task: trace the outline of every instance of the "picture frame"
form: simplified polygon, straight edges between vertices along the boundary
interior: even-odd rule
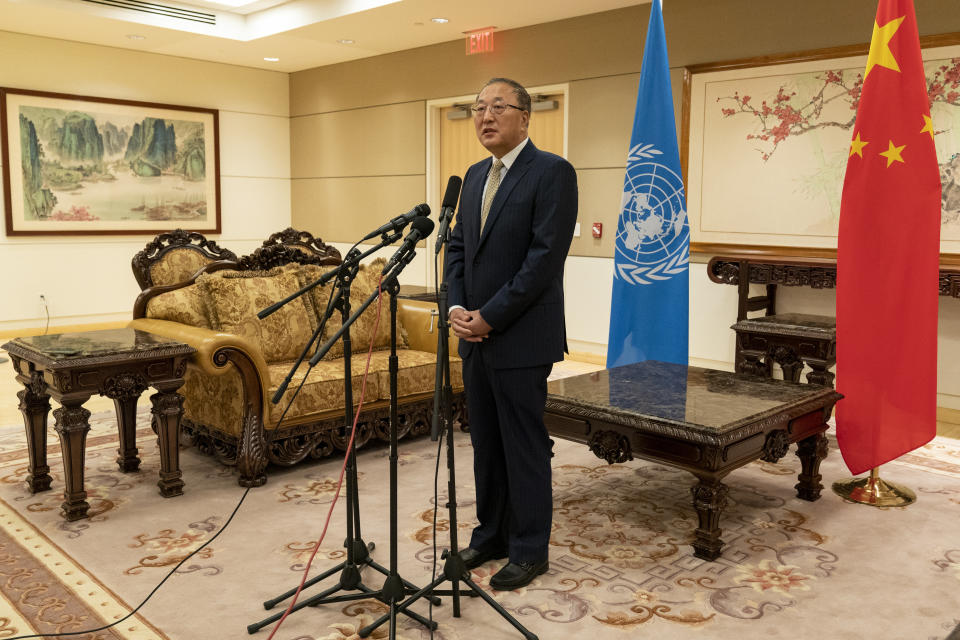
[[[869,44],[862,44],[788,54],[689,66],[684,69],[680,154],[686,189],[692,252],[835,258],[841,191]],[[941,232],[941,262],[960,264],[960,32],[920,38],[927,81],[944,193]]]
[[[213,109],[0,87],[0,161],[2,165],[3,203],[7,236],[101,235],[153,235],[176,228],[207,233],[221,233],[219,154],[219,112]]]

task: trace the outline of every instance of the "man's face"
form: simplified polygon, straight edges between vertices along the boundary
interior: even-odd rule
[[[478,139],[482,145],[496,157],[500,158],[519,144],[527,137],[527,129],[529,118],[528,112],[509,107],[501,114],[496,116],[489,107],[480,114],[475,114],[474,122]],[[475,107],[488,107],[499,104],[516,106],[516,94],[511,86],[503,83],[494,83],[484,88],[478,96]]]

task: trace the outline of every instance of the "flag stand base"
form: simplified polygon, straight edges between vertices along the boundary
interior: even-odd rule
[[[853,478],[833,483],[832,488],[834,493],[849,501],[879,507],[891,507],[908,506],[916,501],[916,496],[913,491],[900,485],[884,481],[879,477],[877,468],[873,468],[867,478]]]

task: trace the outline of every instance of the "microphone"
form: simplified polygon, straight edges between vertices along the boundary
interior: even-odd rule
[[[383,233],[392,232],[399,232],[408,224],[416,218],[420,216],[428,216],[430,212],[430,208],[425,202],[418,205],[406,213],[393,219],[372,232],[366,235],[360,242],[373,238]]]
[[[438,220],[440,227],[437,235],[435,247],[435,254],[438,254],[447,238],[447,232],[452,221],[454,213],[462,186],[462,179],[458,176],[451,176],[448,181],[447,187],[444,196],[441,211]]]
[[[428,218],[416,218],[412,224],[412,229],[404,239],[400,247],[388,261],[382,270],[382,274],[386,274],[389,270],[402,261],[408,253],[415,251],[416,246],[419,241],[427,237],[432,231],[435,225],[433,221]]]

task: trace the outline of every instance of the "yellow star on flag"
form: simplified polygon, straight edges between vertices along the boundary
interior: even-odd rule
[[[920,134],[926,132],[930,134],[932,141],[934,138],[934,131],[931,117],[927,115],[922,115],[925,123],[924,127],[920,130]]]
[[[902,150],[904,149],[906,145],[895,146],[891,139],[889,142],[889,147],[887,151],[878,154],[887,158],[887,165],[888,169],[894,161],[898,162],[905,163],[905,162],[901,155]]]
[[[849,157],[855,154],[862,158],[863,157],[862,152],[863,148],[870,142],[866,141],[862,141],[860,137],[860,133],[858,132],[855,138],[851,141]]]
[[[864,80],[874,66],[878,65],[899,72],[900,68],[895,57],[889,47],[890,42],[904,20],[905,16],[890,21],[881,27],[875,21]]]

